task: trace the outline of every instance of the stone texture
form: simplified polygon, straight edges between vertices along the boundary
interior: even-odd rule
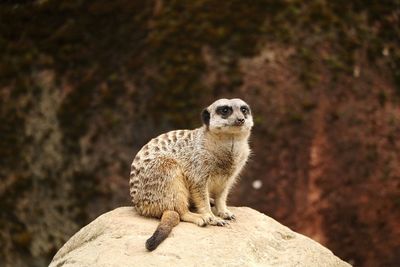
[[[175,228],[167,239],[153,252],[147,252],[144,245],[146,240],[154,232],[159,220],[141,217],[130,207],[121,207],[102,215],[76,233],[58,252],[50,263],[50,267],[71,266],[182,266],[325,266],[351,266],[340,259],[329,250],[311,239],[292,231],[271,218],[250,208],[243,207],[230,209],[236,214],[237,220],[226,227],[219,227],[209,226],[204,228],[188,223],[182,222]]]

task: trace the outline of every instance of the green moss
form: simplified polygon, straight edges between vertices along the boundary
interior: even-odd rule
[[[332,71],[333,72],[338,72],[343,71],[347,69],[344,64],[343,60],[334,56],[332,56],[325,59],[326,66],[327,65]]]
[[[387,99],[388,97],[385,91],[381,91],[377,94],[379,95],[377,96],[379,104],[383,107],[386,103],[388,99]]]
[[[287,116],[290,123],[297,124],[301,124],[304,120],[304,116],[300,113],[294,112],[290,112]]]
[[[400,197],[396,196],[393,196],[392,200],[394,204],[394,207],[398,209],[400,209]]]
[[[314,111],[317,106],[317,104],[313,102],[307,101],[309,102],[304,102],[302,105],[304,111],[309,112]]]

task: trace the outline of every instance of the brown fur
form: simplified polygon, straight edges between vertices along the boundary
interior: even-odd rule
[[[178,213],[174,211],[170,211],[168,210],[163,212],[163,214],[161,218],[161,221],[156,230],[153,234],[146,242],[146,247],[149,251],[153,251],[162,241],[166,239],[172,230],[172,228],[179,224],[180,218]]]
[[[138,152],[131,166],[130,192],[134,206],[138,213],[144,216],[161,218],[161,222],[151,238],[146,243],[147,250],[154,250],[168,235],[179,220],[194,223],[200,226],[211,225],[217,225],[222,226],[227,224],[226,220],[234,219],[234,215],[226,207],[227,196],[239,173],[245,164],[250,152],[247,140],[253,123],[250,111],[246,114],[241,109],[248,104],[239,99],[219,99],[202,112],[207,115],[203,127],[193,130],[180,130],[168,132],[153,139]],[[217,108],[221,113],[221,106],[230,106],[231,115],[222,116],[215,112]],[[210,204],[210,197],[214,198],[214,206],[212,211]],[[240,119],[242,124],[237,125]],[[188,209],[194,207],[193,211]]]

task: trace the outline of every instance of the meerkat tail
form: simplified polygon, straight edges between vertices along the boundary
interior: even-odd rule
[[[156,230],[153,234],[146,242],[146,246],[147,250],[152,251],[157,248],[160,243],[166,239],[172,230],[172,228],[176,226],[180,221],[180,217],[178,213],[174,211],[166,210],[163,214],[161,218],[161,221]]]

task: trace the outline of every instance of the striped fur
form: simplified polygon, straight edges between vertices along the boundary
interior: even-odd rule
[[[168,235],[172,228],[179,220],[191,222],[200,226],[211,225],[224,225],[228,223],[224,220],[234,219],[234,215],[226,208],[226,200],[230,189],[247,161],[250,151],[248,140],[253,124],[252,116],[248,105],[240,99],[219,99],[203,111],[202,117],[207,118],[202,127],[192,130],[178,130],[165,133],[151,140],[138,152],[131,165],[130,182],[130,193],[134,207],[140,215],[161,218],[161,223],[151,238],[147,241],[146,246],[149,250],[155,249]],[[210,198],[214,199],[215,209],[213,214],[210,205]],[[195,213],[188,210],[192,203],[196,209]]]

